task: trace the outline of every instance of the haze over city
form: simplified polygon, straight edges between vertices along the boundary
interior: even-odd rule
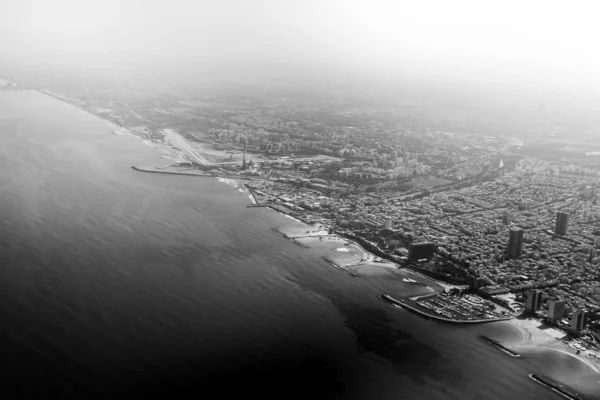
[[[600,82],[600,29],[594,19],[599,7],[592,2],[532,1],[483,2],[479,1],[336,1],[263,1],[227,0],[218,2],[177,0],[123,1],[27,0],[23,1],[4,1],[2,5],[0,48],[3,61],[29,61],[40,67],[56,65],[73,68],[106,69],[136,68],[159,76],[187,72],[186,78],[192,78],[194,69],[200,72],[210,69],[237,75],[276,72],[281,68],[295,78],[305,73],[349,74],[369,79],[410,77],[465,82],[473,81],[494,86],[510,83],[583,90],[593,93]]]

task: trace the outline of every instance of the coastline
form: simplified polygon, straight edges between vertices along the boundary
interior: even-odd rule
[[[576,354],[574,349],[563,342],[550,336],[545,332],[533,325],[528,325],[521,320],[512,318],[507,321],[523,332],[523,344],[527,345],[531,345],[541,349],[549,349],[563,353],[576,358],[583,362],[597,373],[600,373],[600,361],[580,354]],[[84,107],[84,106],[51,91],[40,89],[30,88],[25,90],[35,92],[74,107],[80,111],[84,112],[105,123],[114,131],[118,131],[119,134],[126,133],[136,137],[145,142],[144,138],[141,137],[126,127],[122,126],[115,122]],[[255,180],[254,178],[226,175],[191,174],[191,173],[154,170],[146,170],[134,167],[133,168],[144,172],[173,174],[235,179],[246,180]],[[404,269],[444,288],[453,287],[451,284],[438,280],[413,269],[409,267],[401,267]],[[267,205],[265,206],[304,224],[311,225],[311,222],[285,212],[274,205]],[[361,248],[366,254],[374,254],[367,250],[353,237],[349,237],[336,232],[335,235],[350,241]],[[164,143],[152,142],[164,146],[180,155],[185,155],[185,151],[175,147],[166,139]],[[251,189],[252,201],[256,204],[264,205],[258,202]]]
[[[393,265],[395,269],[403,270],[427,280],[431,288],[440,290],[449,289],[456,287],[455,285],[438,280],[407,267],[398,265],[398,263],[388,259],[389,263]],[[368,250],[364,248],[364,246],[353,237],[341,234],[335,231],[332,235],[351,243],[361,249],[367,259],[370,260],[380,256],[374,254]],[[300,219],[275,207],[258,202],[255,197],[252,189],[248,188],[253,197],[252,199],[254,202],[253,206],[261,205],[280,213],[287,217],[304,224],[308,226],[315,224],[309,221]],[[292,237],[289,237],[281,232],[276,232],[291,241]],[[355,263],[341,267],[344,268],[361,263]],[[271,228],[274,230],[278,228]]]
[[[600,360],[589,357],[582,354],[576,354],[575,349],[565,343],[554,335],[550,334],[545,330],[540,329],[541,323],[537,320],[532,318],[526,319],[513,318],[508,322],[523,334],[520,345],[526,347],[533,347],[537,349],[543,349],[556,351],[575,358],[585,364],[596,373],[600,375]]]
[[[217,163],[209,162],[206,158],[193,149],[186,143],[184,138],[172,129],[164,129],[160,131],[164,138],[163,142],[159,142],[144,138],[138,135],[126,126],[122,126],[116,122],[106,117],[96,113],[73,100],[62,96],[49,90],[32,88],[26,89],[27,90],[38,93],[74,107],[80,111],[86,113],[95,118],[107,124],[112,130],[113,135],[119,136],[125,133],[129,134],[141,140],[142,142],[151,146],[147,142],[166,147],[169,151],[174,151],[177,155],[190,162],[197,162],[197,160],[202,160],[199,164],[210,167],[220,165]],[[254,178],[240,176],[220,175],[212,174],[213,177],[222,177],[235,179],[254,180]],[[184,149],[179,148],[171,143],[170,140],[179,142]],[[146,172],[160,172],[158,171],[143,171]],[[195,161],[189,158],[195,158]]]
[[[61,96],[49,90],[41,89],[29,88],[31,89],[26,89],[43,95],[54,99],[63,103],[68,104],[76,108],[81,111],[86,113],[107,124],[114,130],[119,130],[120,132],[117,136],[123,133],[127,133],[139,138],[142,140],[144,139],[134,133],[128,128],[120,125],[115,122],[92,111],[87,109],[81,105],[78,105],[69,99]]]

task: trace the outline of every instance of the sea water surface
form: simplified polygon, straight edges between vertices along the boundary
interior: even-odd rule
[[[526,357],[515,360],[476,338],[482,334],[509,341],[518,339],[519,334],[506,322],[474,326],[454,326],[428,321],[377,299],[383,291],[410,290],[389,273],[367,273],[355,278],[327,265],[318,251],[301,248],[271,231],[271,227],[302,225],[271,210],[245,207],[252,202],[238,181],[143,173],[130,169],[131,164],[164,165],[164,152],[129,135],[111,136],[111,127],[89,114],[33,91],[0,92],[0,362],[4,372],[0,384],[1,396],[90,398],[151,395],[155,398],[259,396],[263,398],[369,399],[549,399],[556,395],[527,378],[532,371],[558,377],[575,387],[590,389],[591,369],[569,356],[554,351],[526,350]]]

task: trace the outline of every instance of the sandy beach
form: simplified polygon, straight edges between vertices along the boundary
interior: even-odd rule
[[[532,318],[521,319],[516,318],[509,321],[509,323],[518,328],[521,332],[523,336],[522,341],[522,346],[533,346],[539,348],[549,349],[566,354],[578,359],[590,367],[594,371],[600,374],[600,359],[593,356],[591,352],[583,350],[580,354],[576,354],[576,349],[563,341],[562,339],[566,337],[566,333],[556,328],[545,326],[540,320]]]

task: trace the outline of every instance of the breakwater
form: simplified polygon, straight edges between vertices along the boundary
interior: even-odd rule
[[[294,243],[301,247],[305,248],[309,248],[309,246],[304,244],[300,242],[294,238],[289,239]]]
[[[347,269],[342,266],[338,264],[328,256],[323,256],[323,259],[326,261],[331,265],[336,268],[341,270],[346,273],[354,277],[355,277],[359,276],[357,274],[347,270]]]
[[[291,239],[288,236],[288,235],[281,231],[277,228],[274,227],[270,229],[272,229],[272,230],[283,237],[287,239]]]
[[[385,294],[384,294],[377,296],[381,299],[400,307],[402,306],[402,302],[398,300],[397,300],[390,296]]]
[[[434,320],[447,323],[460,324],[477,324],[495,322],[502,321],[506,321],[512,319],[512,317],[497,318],[485,319],[462,320],[456,319],[446,318],[436,315],[428,313],[420,309],[413,305],[409,304],[412,301],[408,300],[402,301],[397,300],[386,294],[382,294],[380,298],[384,298],[388,301],[393,301],[397,304],[408,310],[418,314],[423,317]]]
[[[521,355],[507,348],[500,343],[493,339],[486,336],[481,335],[479,338],[496,348],[513,357],[521,357]]]
[[[550,389],[568,399],[573,400],[586,400],[586,397],[585,397],[568,386],[557,381],[547,376],[543,375],[534,374],[530,374],[529,377],[536,382]]]
[[[209,177],[214,177],[214,175],[206,173],[182,172],[184,171],[173,171],[159,170],[153,167],[143,167],[131,166],[131,168],[137,171],[153,173],[169,174],[180,175],[190,176]]]
[[[255,203],[254,206],[264,206],[264,204],[260,203],[256,197],[254,191],[250,185],[246,183],[244,186],[250,193]]]
[[[272,230],[289,241],[301,247],[305,248],[309,248],[310,247],[298,241],[294,238],[289,236],[277,228],[273,227]]]
[[[160,170],[153,167],[145,167],[131,166],[132,169],[142,172],[155,173],[191,176],[204,177],[223,178],[227,179],[248,180],[256,180],[256,178],[252,178],[244,176],[227,175],[223,174],[202,172],[190,171],[189,172],[183,171],[176,171]]]

